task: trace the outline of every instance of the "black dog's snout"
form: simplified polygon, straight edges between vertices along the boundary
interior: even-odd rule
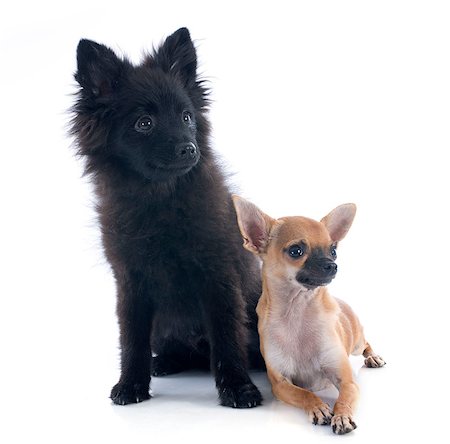
[[[176,150],[175,150],[177,158],[185,160],[193,159],[196,158],[197,154],[197,147],[191,142],[187,143],[183,143],[176,146]]]

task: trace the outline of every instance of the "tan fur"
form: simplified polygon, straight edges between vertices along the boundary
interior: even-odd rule
[[[353,418],[354,411],[358,398],[359,389],[354,380],[348,356],[352,354],[364,354],[367,367],[381,367],[385,362],[374,353],[364,337],[362,326],[350,307],[344,302],[331,296],[326,287],[306,288],[295,279],[297,273],[304,265],[308,255],[293,260],[285,253],[289,246],[302,242],[310,248],[326,247],[341,240],[350,228],[356,207],[351,203],[337,208],[319,222],[303,217],[287,217],[275,220],[264,214],[258,208],[238,197],[234,197],[240,227],[248,249],[258,254],[263,262],[263,291],[257,307],[261,351],[266,363],[268,375],[274,396],[285,402],[305,410],[314,424],[331,424],[335,433],[341,434],[350,432],[356,428]],[[340,391],[332,413],[329,407],[313,391],[322,389],[329,382]],[[265,232],[269,234],[265,242],[259,242],[260,248],[256,251],[248,234],[252,230],[258,232]],[[264,230],[253,227],[251,217],[241,224],[242,216],[250,207],[252,214],[259,213],[257,222],[264,220]]]

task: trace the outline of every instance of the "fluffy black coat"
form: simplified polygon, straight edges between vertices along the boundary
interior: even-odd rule
[[[206,87],[197,77],[196,52],[187,29],[182,28],[166,39],[164,43],[138,66],[116,56],[110,48],[88,40],[80,40],[77,51],[78,70],[75,77],[80,86],[75,106],[72,130],[80,156],[84,157],[86,172],[92,178],[98,200],[98,211],[105,254],[112,268],[117,285],[117,311],[120,327],[121,377],[110,393],[115,404],[135,403],[149,398],[150,376],[174,373],[189,368],[210,367],[214,372],[221,405],[236,407],[252,407],[261,403],[261,395],[247,374],[247,347],[250,342],[255,361],[259,360],[255,307],[261,291],[259,266],[251,254],[243,249],[232,202],[222,173],[209,146],[209,126],[206,116],[208,104]]]

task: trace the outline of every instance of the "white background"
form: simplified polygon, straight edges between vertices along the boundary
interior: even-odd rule
[[[445,155],[450,145],[450,16],[447,2],[423,1],[212,2],[148,0],[144,2],[17,2],[2,9],[0,28],[1,38],[1,175],[1,266],[0,293],[1,389],[0,440],[5,443],[40,442],[170,442],[171,438],[185,442],[330,442],[343,438],[359,443],[420,439],[430,441],[447,438],[449,288],[449,163]],[[137,62],[143,52],[183,25],[188,27],[197,44],[202,74],[211,81],[214,101],[210,115],[214,130],[213,143],[228,166],[236,190],[274,217],[303,214],[318,219],[340,203],[356,202],[359,210],[352,229],[339,248],[340,271],[330,290],[351,304],[365,326],[367,338],[388,363],[382,370],[363,369],[361,357],[352,360],[361,390],[361,401],[355,417],[359,429],[345,438],[333,437],[330,428],[310,425],[304,413],[272,399],[264,374],[253,375],[265,397],[265,406],[243,412],[218,406],[212,376],[192,373],[153,380],[154,399],[141,405],[121,407],[111,405],[107,395],[119,376],[114,284],[100,249],[90,185],[81,177],[82,165],[74,157],[65,131],[69,117],[66,111],[73,101],[76,44],[82,36],[107,44]]]

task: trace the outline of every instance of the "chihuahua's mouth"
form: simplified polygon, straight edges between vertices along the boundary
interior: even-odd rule
[[[317,258],[311,257],[307,259],[304,267],[297,272],[296,279],[297,281],[308,289],[315,289],[315,288],[328,285],[336,275],[337,271],[337,266],[334,261],[327,258]]]
[[[321,280],[313,279],[305,277],[297,276],[296,280],[308,290],[312,290],[318,287],[323,286],[330,284],[333,278],[329,278]]]

